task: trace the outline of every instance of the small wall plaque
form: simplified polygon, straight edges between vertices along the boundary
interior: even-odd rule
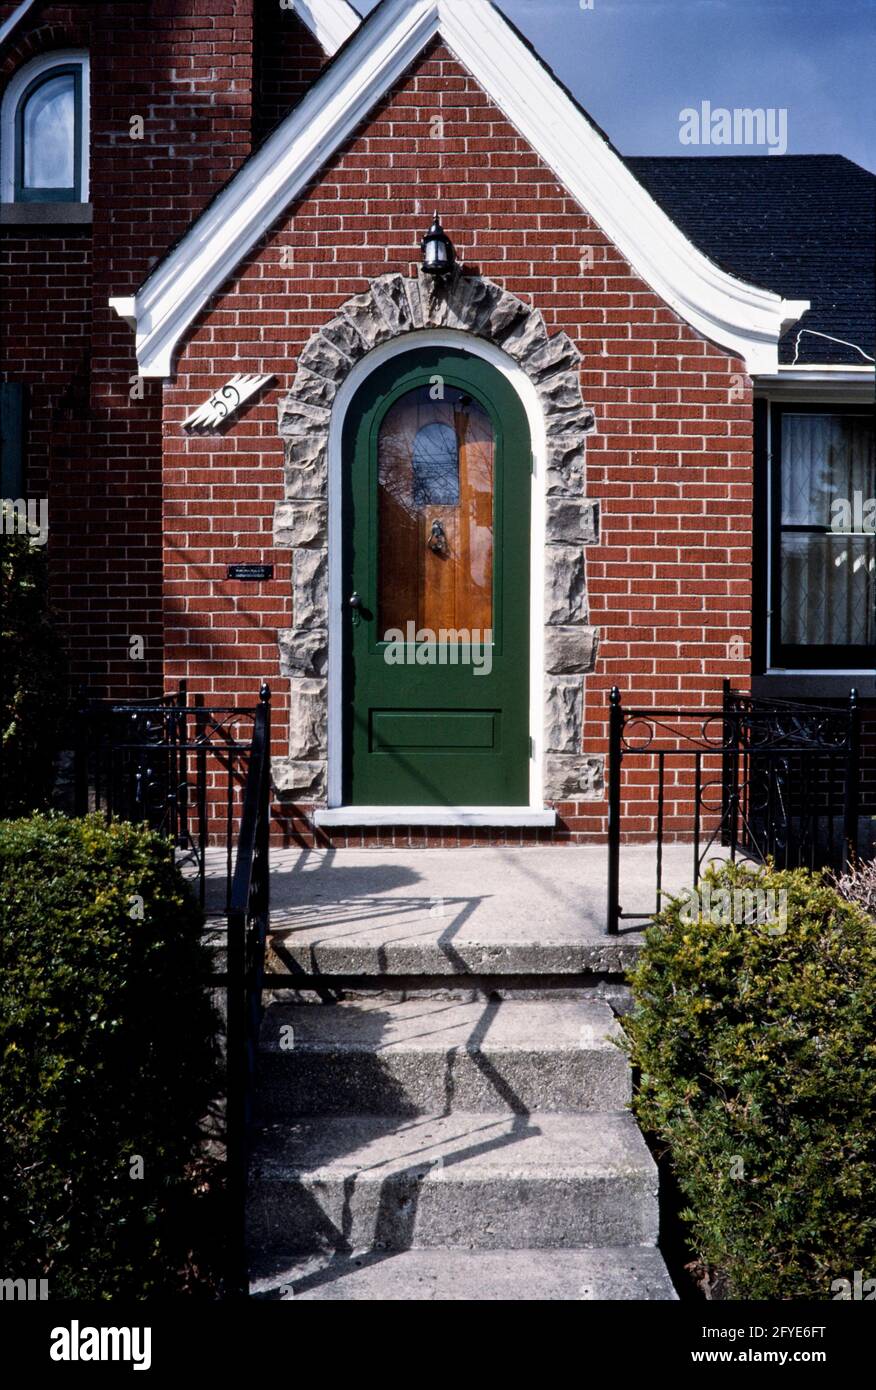
[[[227,565],[227,578],[242,581],[258,581],[269,580],[273,578],[274,568],[273,564],[243,563]]]

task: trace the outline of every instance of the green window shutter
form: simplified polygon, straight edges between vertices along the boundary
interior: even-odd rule
[[[0,382],[0,474],[0,496],[14,499],[23,497],[25,489],[25,431],[26,405],[25,386],[18,382]]]

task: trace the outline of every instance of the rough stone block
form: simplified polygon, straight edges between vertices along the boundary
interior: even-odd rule
[[[338,381],[342,380],[348,373],[353,363],[340,348],[322,332],[310,338],[299,360],[299,367],[304,367],[320,376]]]
[[[538,310],[534,310],[516,322],[512,330],[503,337],[501,345],[506,352],[527,369],[530,355],[540,349],[544,349],[548,343],[548,334],[541,314]]]
[[[528,317],[533,312],[527,305],[508,292],[501,291],[496,299],[489,307],[488,317],[481,330],[484,335],[492,338],[495,342],[504,347],[504,339],[516,329],[522,320]]]
[[[320,501],[286,501],[276,505],[273,526],[274,544],[279,547],[296,549],[302,547],[324,548],[326,543],[327,503]]]
[[[328,594],[327,585],[328,571],[327,550],[297,549],[293,557],[293,620],[297,628],[323,628],[328,624]]]
[[[299,366],[289,393],[290,398],[300,400],[312,405],[330,407],[338,388],[338,381],[334,377],[328,378],[321,376],[304,366]]]
[[[578,753],[581,747],[583,732],[583,684],[579,677],[555,677],[545,682],[545,747],[547,752]]]
[[[603,762],[601,757],[578,754],[548,753],[545,758],[544,769],[544,794],[547,799],[554,801],[583,800],[602,800],[604,791]]]
[[[394,273],[378,277],[371,285],[371,292],[378,307],[394,336],[398,336],[412,328],[411,312],[405,289],[405,280],[400,274]]]
[[[367,347],[351,320],[342,312],[338,317],[332,320],[321,330],[324,337],[328,339],[341,353],[352,361],[356,361],[365,354]]]
[[[289,747],[290,758],[294,760],[319,760],[326,758],[327,746],[327,687],[325,679],[293,679],[290,684]]]
[[[282,797],[292,797],[308,801],[322,801],[325,796],[327,763],[323,761],[300,760],[286,757],[273,757],[271,761],[272,779],[276,793]]]
[[[308,440],[287,440],[284,470],[284,492],[287,500],[320,500],[327,496],[328,470],[325,440],[315,436]],[[306,449],[296,449],[297,444],[306,445]]]
[[[551,376],[545,377],[538,383],[537,390],[545,415],[558,411],[573,411],[583,407],[578,371],[558,372]]]
[[[393,334],[369,292],[353,297],[343,305],[343,314],[349,321],[368,350],[390,338]]]
[[[327,670],[328,642],[327,631],[318,629],[281,629],[278,632],[280,675],[304,678],[324,677]]]
[[[550,674],[567,674],[586,673],[594,668],[598,642],[596,629],[588,625],[549,627],[545,628],[545,671]]]
[[[279,402],[278,413],[278,431],[284,439],[292,439],[328,429],[330,411],[327,407],[311,404],[288,394]]]
[[[546,485],[548,496],[556,495],[575,496],[583,493],[586,467],[585,443],[581,435],[571,437],[556,437],[548,440],[548,464]]]
[[[595,418],[592,410],[581,404],[572,409],[562,409],[552,406],[548,411],[547,402],[540,396],[545,406],[545,428],[549,444],[552,445],[554,438],[588,434],[595,430]]]
[[[588,616],[588,605],[584,554],[580,546],[550,545],[545,548],[545,576],[544,615],[546,623],[555,626],[586,623]]]
[[[555,496],[548,499],[546,513],[546,539],[548,543],[577,543],[585,545],[595,543],[598,538],[598,504],[586,498],[568,498]]]
[[[550,338],[546,343],[529,354],[526,361],[527,373],[536,384],[557,373],[577,372],[582,358],[579,351],[569,336],[562,331]]]
[[[417,278],[406,278],[404,282],[404,290],[407,301],[412,329],[423,329],[424,322],[418,282]]]

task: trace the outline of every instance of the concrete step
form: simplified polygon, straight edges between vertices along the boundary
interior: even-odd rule
[[[367,977],[519,979],[620,975],[635,962],[643,933],[626,928],[618,937],[606,936],[606,846],[532,846],[525,848],[487,845],[469,849],[403,848],[324,850],[278,850],[271,855],[271,929],[268,946],[268,970],[275,976],[317,976],[360,980]],[[655,904],[656,856],[653,845],[624,847],[624,911],[652,912]],[[690,882],[690,846],[666,845],[663,857],[663,888],[674,889]],[[210,862],[207,911],[211,918],[218,909],[223,889],[222,864],[214,857]]]
[[[612,1040],[622,1033],[608,1005],[600,1001],[459,1002],[446,999],[414,999],[394,1003],[377,998],[328,1005],[271,1003],[265,1013],[259,1069],[259,1108],[267,1121],[321,1114],[392,1114],[403,1116],[455,1111],[482,1112],[607,1111],[624,1109],[630,1098],[630,1071],[625,1057]]]
[[[385,1116],[311,1117],[263,1131],[251,1169],[249,1222],[251,1247],[263,1252],[444,1247],[483,1249],[586,1248],[653,1245],[657,1237],[657,1170],[631,1115],[614,1113],[518,1115],[456,1112],[404,1121]]]
[[[487,1250],[444,1249],[364,1252],[352,1255],[280,1256],[260,1261],[252,1271],[251,1294],[262,1299],[370,1301],[519,1301],[646,1300],[677,1301],[677,1296],[659,1250],[647,1246],[583,1250]]]

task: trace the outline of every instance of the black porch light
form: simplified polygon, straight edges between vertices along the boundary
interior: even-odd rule
[[[425,274],[438,278],[448,276],[453,269],[455,261],[455,251],[452,243],[444,231],[436,209],[432,225],[421,241],[422,257],[422,268]]]

